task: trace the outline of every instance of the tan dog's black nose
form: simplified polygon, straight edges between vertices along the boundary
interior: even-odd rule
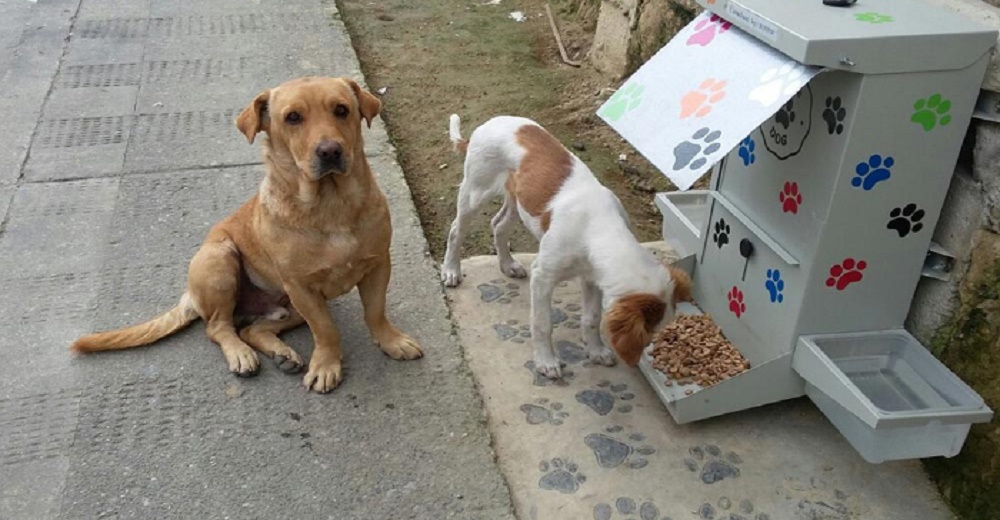
[[[317,157],[322,165],[330,167],[336,167],[340,162],[342,157],[343,149],[342,145],[338,142],[330,140],[324,140],[317,145],[315,151]]]

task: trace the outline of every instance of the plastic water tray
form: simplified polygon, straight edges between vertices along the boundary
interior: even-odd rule
[[[793,356],[793,368],[806,380],[806,393],[860,454],[869,462],[941,456],[951,457],[959,453],[972,423],[989,422],[993,414],[979,395],[966,385],[904,329],[863,333],[801,336]]]

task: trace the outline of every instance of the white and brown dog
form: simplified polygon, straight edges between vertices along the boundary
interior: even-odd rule
[[[461,137],[459,116],[450,116],[450,137],[457,151],[465,153],[464,178],[459,191],[457,215],[451,227],[442,272],[443,283],[451,288],[461,283],[461,244],[470,220],[484,203],[504,194],[504,205],[491,221],[501,272],[512,277],[526,277],[526,269],[513,258],[508,244],[517,216],[540,242],[538,255],[531,268],[531,327],[536,371],[548,377],[560,378],[562,369],[552,347],[550,307],[554,287],[562,281],[577,277],[582,285],[584,338],[587,355],[594,363],[614,365],[614,354],[603,344],[602,331],[607,333],[612,347],[627,364],[635,366],[654,332],[673,319],[677,302],[690,299],[690,277],[680,269],[665,268],[631,233],[626,212],[615,194],[600,184],[588,167],[542,127],[527,118],[498,116],[478,127],[467,141]]]

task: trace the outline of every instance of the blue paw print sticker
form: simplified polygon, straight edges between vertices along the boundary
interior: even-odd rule
[[[768,269],[766,275],[767,279],[765,285],[770,297],[770,301],[773,303],[783,303],[783,292],[785,285],[785,281],[781,279],[780,271],[777,269]]]
[[[861,188],[867,191],[871,190],[878,184],[891,178],[891,169],[895,163],[892,157],[883,157],[877,154],[872,154],[867,161],[860,162],[856,167],[856,175],[851,181],[852,186]]]
[[[745,166],[749,166],[755,162],[755,148],[756,146],[754,140],[749,136],[741,141],[738,153]]]

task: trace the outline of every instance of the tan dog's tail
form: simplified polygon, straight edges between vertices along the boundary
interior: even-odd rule
[[[456,153],[463,155],[467,152],[469,141],[461,136],[460,124],[461,122],[460,117],[456,114],[451,114],[449,122],[449,130],[450,138],[453,144],[453,148]]]
[[[73,352],[82,353],[126,349],[148,344],[174,333],[185,327],[199,317],[188,294],[185,293],[176,307],[157,317],[144,323],[117,330],[86,335],[75,341],[70,348]]]

